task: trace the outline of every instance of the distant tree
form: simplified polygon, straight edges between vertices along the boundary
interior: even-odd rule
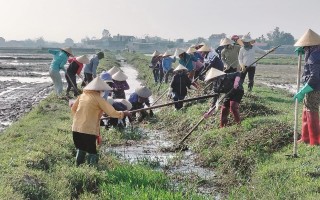
[[[211,40],[219,40],[226,37],[226,34],[224,33],[220,33],[222,34],[212,34],[211,37],[210,35],[208,39]]]
[[[102,35],[102,39],[106,39],[111,37],[111,35],[109,31],[110,30],[104,29],[103,28]]]
[[[74,44],[74,40],[70,38],[66,38],[64,42],[65,44],[65,45],[69,46],[73,46]]]
[[[294,38],[290,33],[286,33],[282,31],[280,31],[279,27],[277,27],[271,32],[267,33],[268,40],[268,44],[271,46],[284,45],[290,45],[294,44]]]
[[[5,39],[2,37],[0,37],[0,44],[1,44],[5,43]]]
[[[85,38],[81,39],[81,43],[83,44],[87,44],[90,39],[87,35]]]
[[[199,37],[188,41],[188,43],[197,44],[202,43],[200,42],[205,42],[206,44],[207,40],[206,39],[202,37]]]
[[[42,47],[44,46],[46,42],[45,41],[43,37],[40,37],[35,40],[35,41],[37,45],[37,46]]]
[[[265,35],[261,35],[257,40],[258,42],[265,43],[266,42],[266,38],[263,36]]]

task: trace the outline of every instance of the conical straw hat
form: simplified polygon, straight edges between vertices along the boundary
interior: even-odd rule
[[[197,50],[193,47],[189,47],[186,53],[190,54],[196,52]]]
[[[84,90],[92,90],[99,91],[112,90],[112,88],[103,81],[100,77],[98,77],[94,78],[85,88],[84,86]]]
[[[112,74],[112,79],[118,81],[124,81],[128,79],[128,78],[123,72],[119,71],[118,72],[113,75]]]
[[[155,56],[159,56],[160,52],[158,52],[157,50],[155,51],[154,52],[151,56],[154,57]]]
[[[177,48],[174,54],[175,57],[180,57],[178,56],[185,52],[185,50],[178,48]]]
[[[211,50],[212,49],[208,46],[207,45],[203,45],[202,47],[197,50],[197,51],[202,52],[210,52]]]
[[[201,43],[196,46],[202,46],[207,45],[203,42],[201,42]]]
[[[174,69],[175,73],[177,71],[184,70],[188,71],[188,69],[184,66],[180,64]]]
[[[103,81],[108,82],[113,82],[111,75],[106,71],[103,71],[100,75],[100,77]]]
[[[108,96],[107,98],[107,102],[112,105],[114,103],[114,99],[112,97]]]
[[[114,102],[119,102],[123,104],[127,107],[127,110],[131,110],[132,109],[132,105],[128,100],[124,99],[114,99]]]
[[[231,39],[227,38],[225,38],[220,42],[220,46],[229,45],[233,44],[232,43]]]
[[[224,72],[214,68],[210,68],[210,69],[205,78],[205,81],[208,81],[212,79],[225,74]]]
[[[60,49],[68,53],[73,56],[73,55],[72,51],[70,47],[64,47],[66,48],[62,48]]]
[[[86,55],[84,55],[76,57],[76,60],[81,63],[84,64],[89,64],[90,62],[90,61]]]
[[[112,68],[107,71],[111,76],[118,72],[119,71],[121,70],[117,67],[115,66],[112,67]]]
[[[316,33],[310,29],[308,29],[303,35],[294,45],[295,46],[301,46],[299,47],[307,46],[311,46],[320,45],[320,36]]]
[[[167,56],[171,56],[173,54],[168,51],[167,51],[162,55],[163,57]]]
[[[135,91],[136,92],[138,96],[145,98],[147,98],[151,96],[152,94],[151,90],[149,90],[146,86],[143,86],[136,88]]]

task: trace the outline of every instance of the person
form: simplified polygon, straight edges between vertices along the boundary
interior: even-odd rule
[[[50,66],[49,74],[54,84],[56,94],[59,96],[61,96],[62,95],[63,87],[62,79],[60,74],[60,70],[63,70],[66,74],[66,70],[63,66],[67,63],[68,57],[73,56],[72,53],[72,51],[70,47],[65,47],[67,48],[62,48],[58,50],[50,49],[47,51],[54,56]]]
[[[297,142],[302,143],[300,142],[306,143],[312,145],[319,145],[320,143],[319,111],[320,100],[320,36],[316,33],[310,29],[293,45],[299,47],[297,50],[298,54],[302,54],[305,53],[305,61],[303,74],[302,79],[303,79],[304,87],[302,88],[295,94],[294,99],[297,99],[300,103],[303,99],[302,127],[301,134],[301,139]]]
[[[195,70],[192,62],[196,62],[197,60],[195,56],[193,55],[188,54],[185,50],[179,49],[177,49],[174,55],[179,57],[179,64],[186,67],[187,69],[187,75],[191,81],[192,79],[193,81],[195,71],[193,70]]]
[[[149,66],[152,70],[154,78],[155,83],[158,83],[159,81],[159,72],[160,74],[159,68],[159,64],[160,56],[159,58],[160,53],[156,50],[152,55],[151,64]]]
[[[132,109],[132,105],[128,100],[124,99],[114,99],[112,104],[111,104],[114,108],[115,110],[120,111],[130,110]],[[124,119],[120,120],[116,118],[110,118],[108,122],[108,126],[111,126],[115,127],[122,128],[126,127],[126,123],[125,119],[127,118],[122,118]],[[109,96],[108,100],[110,98]]]
[[[70,63],[67,69],[67,72],[65,76],[68,85],[66,91],[66,95],[69,96],[69,93],[71,89],[73,87],[74,97],[76,97],[79,95],[79,92],[76,81],[76,75],[77,75],[81,77],[81,75],[80,75],[83,67],[83,64],[88,64],[89,62],[89,60],[87,56],[86,55],[82,55],[82,56],[75,57],[68,59],[69,64]]]
[[[117,67],[115,66],[112,67],[112,68],[107,71],[107,73],[111,75],[111,76],[118,72],[119,71],[121,70]]]
[[[193,47],[197,50],[193,53],[197,60],[196,64],[195,65],[195,72],[194,79],[196,80],[200,78],[202,71],[203,73],[204,63],[204,59],[200,52],[196,51],[200,48],[204,45],[205,45],[204,43],[202,44],[196,45]]]
[[[204,59],[204,71],[207,71],[212,67],[222,71],[223,69],[223,64],[218,55],[217,52],[209,47],[210,46],[204,45],[196,51],[201,52]]]
[[[157,64],[157,68],[159,69],[159,83],[162,83],[164,77],[164,73],[162,65],[163,55],[164,54],[161,54],[157,57],[159,57],[159,60]]]
[[[149,107],[150,107],[150,102],[149,98],[152,94],[151,90],[149,89],[145,86],[141,86],[137,88],[136,88],[134,93],[131,94],[129,98],[129,102],[133,105],[132,106],[131,110],[135,110],[144,108],[145,105]],[[145,111],[140,111],[140,115],[138,118],[138,122],[140,122],[144,120],[148,115],[148,113]],[[154,115],[152,110],[149,111],[149,115],[151,118]],[[136,118],[136,113],[132,113],[133,118]]]
[[[215,51],[218,55],[221,60],[221,54],[224,48],[224,45],[222,45],[222,41],[225,39],[224,38],[220,39],[220,41],[219,45],[215,50]]]
[[[223,100],[223,103],[221,107],[220,122],[220,128],[225,127],[228,123],[228,116],[230,112],[233,114],[234,120],[237,124],[241,123],[239,108],[240,103],[244,94],[242,83],[241,74],[240,72],[234,72],[226,74],[222,71],[218,70],[212,67],[206,76],[205,81],[211,81],[215,79],[219,79],[218,83],[219,83],[217,91],[215,87],[214,93],[225,93],[226,95]],[[214,111],[213,106],[217,106],[214,101],[209,111],[204,114],[204,118],[208,118],[212,115]]]
[[[248,72],[248,79],[249,77],[248,86],[248,91],[251,92],[254,84],[254,79],[256,68],[256,63],[252,65],[255,61],[255,54],[257,53],[264,54],[270,52],[261,49],[258,47],[254,46],[255,40],[250,37],[250,35],[244,35],[239,42],[244,44],[243,45],[240,49],[238,57],[239,62],[241,69],[243,73],[241,74],[242,76],[243,82],[245,79]],[[272,51],[274,50],[269,50]]]
[[[190,89],[195,89],[195,87],[191,85],[191,81],[187,74],[186,74],[188,70],[186,67],[180,64],[179,64],[174,71],[174,73],[175,73],[171,82],[168,94],[169,97],[173,96],[173,100],[176,101],[183,100],[187,94],[187,88]],[[183,106],[183,102],[176,102],[175,104],[175,108],[176,110],[180,110]]]
[[[169,75],[172,75],[173,74],[172,63],[175,63],[176,59],[176,57],[169,57],[173,54],[171,54],[167,51],[163,54],[162,58],[163,56],[162,62],[162,66],[164,74],[164,80],[165,78],[164,82],[167,83],[168,83]]]
[[[86,83],[90,83],[96,76],[96,71],[99,64],[99,62],[103,57],[104,59],[104,53],[100,51],[101,52],[99,52],[91,58],[89,64],[86,64],[84,68],[84,82]],[[84,86],[84,83],[83,84]]]
[[[113,75],[112,74],[113,86],[113,98],[116,99],[126,99],[125,90],[129,90],[130,88],[126,80],[129,78],[121,71],[118,71],[118,72]]]
[[[84,92],[78,97],[74,103],[71,108],[73,119],[72,128],[73,138],[74,144],[77,150],[76,159],[76,165],[78,166],[85,162],[86,153],[88,153],[88,157],[87,161],[89,165],[96,166],[98,163],[98,156],[96,146],[96,139],[100,131],[99,124],[103,111],[111,117],[122,119],[126,116],[130,116],[131,115],[129,111],[117,111],[106,101],[102,97],[105,90],[112,90],[109,86],[98,77],[96,77],[84,88]]]
[[[101,71],[100,78],[107,84],[112,88],[113,88],[113,81],[111,76],[107,71],[103,71],[102,73]],[[107,100],[110,95],[111,97],[111,91],[106,90],[104,95],[103,98]]]
[[[239,52],[241,47],[239,45],[235,45],[231,43],[233,42],[228,38],[224,38],[221,43],[220,45],[224,47],[224,48],[221,53],[221,59],[224,65],[224,71],[225,73],[229,73],[233,72],[240,71],[240,67],[238,59]]]

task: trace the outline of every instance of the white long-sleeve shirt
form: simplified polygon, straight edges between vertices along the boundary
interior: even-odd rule
[[[240,66],[248,66],[255,62],[256,61],[255,57],[255,53],[257,53],[264,54],[268,52],[258,47],[254,46],[249,50],[247,50],[243,47],[242,46],[239,52],[238,58]],[[251,66],[256,66],[256,63],[253,65]]]

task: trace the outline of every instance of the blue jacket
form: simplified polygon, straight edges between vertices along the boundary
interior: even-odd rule
[[[99,64],[99,59],[97,55],[94,55],[94,57],[90,59],[90,63],[85,65],[84,69],[84,73],[94,74],[93,75],[95,78],[96,76],[96,71]]]
[[[192,61],[196,62],[197,60],[197,58],[196,58],[192,55],[185,53],[183,53],[183,58],[180,58],[179,63],[187,68],[189,72],[193,70],[193,65]]]
[[[54,56],[52,61],[50,65],[50,68],[53,70],[59,71],[62,70],[66,72],[66,68],[65,70],[64,66],[67,62],[68,58],[68,56],[65,52],[61,50],[57,50],[49,49],[48,52]]]
[[[162,67],[164,72],[168,72],[171,68],[172,70],[172,62],[173,64],[176,60],[176,57],[172,58],[169,56],[164,58],[163,57],[162,63]]]
[[[320,46],[315,46],[310,48],[310,53],[306,53],[305,64],[304,68],[303,77],[304,83],[309,85],[314,89],[312,90],[320,91]]]

